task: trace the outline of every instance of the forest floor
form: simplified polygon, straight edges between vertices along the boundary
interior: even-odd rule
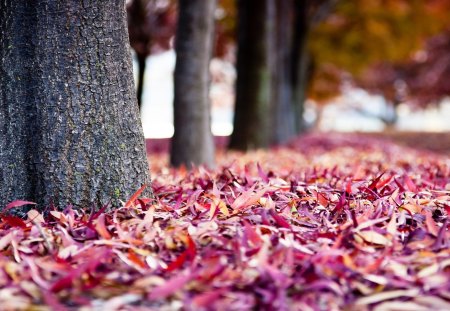
[[[288,145],[266,151],[230,152],[218,147],[217,166],[213,171],[198,167],[192,170],[168,168],[167,140],[150,141],[148,145],[155,202],[145,198],[138,199],[139,191],[118,209],[86,213],[67,208],[64,212],[52,211],[47,218],[32,210],[26,220],[0,214],[0,309],[5,310],[395,310],[450,310],[450,237],[448,216],[450,211],[450,160],[447,149],[441,148],[448,137],[437,138],[436,148],[423,144],[420,149],[398,144],[377,135],[357,134],[310,134],[292,141]],[[225,138],[218,138],[219,145],[225,146]],[[417,134],[419,141],[432,139]],[[408,144],[409,140],[402,138],[402,144]]]
[[[378,138],[380,143],[386,141],[413,148],[420,150],[425,150],[446,155],[450,155],[450,132],[422,132],[400,131],[385,131],[383,132],[362,132],[354,134],[355,133],[314,133],[305,136],[322,137],[326,137],[328,136],[331,141],[334,137],[363,137]],[[168,151],[169,149],[170,139],[147,139],[147,150],[150,155],[155,152],[159,153]],[[228,137],[221,136],[219,137],[215,137],[216,144],[219,150],[225,149],[228,141]]]
[[[384,139],[406,146],[422,150],[427,150],[446,155],[450,156],[450,132],[419,132],[397,131],[393,131],[391,132],[367,133],[366,135],[379,138]]]

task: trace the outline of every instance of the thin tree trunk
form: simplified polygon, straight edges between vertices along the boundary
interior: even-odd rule
[[[106,202],[110,200],[126,199],[143,184],[150,183],[143,136],[136,101],[126,23],[125,4],[123,0],[105,1],[98,0],[84,1],[17,1],[8,0],[0,2],[0,36],[1,40],[0,85],[0,206],[16,199],[30,200],[38,203],[42,209],[51,202],[61,209],[70,204],[80,207],[88,207],[93,202]]]
[[[300,133],[305,130],[304,117],[303,119],[304,105],[307,95],[308,77],[309,57],[307,49],[307,43],[309,34],[308,13],[308,1],[296,1],[295,6],[294,39],[292,49],[292,57],[293,61],[292,66],[292,83],[293,95],[292,102],[295,118],[295,124],[296,132]]]
[[[381,118],[385,126],[385,131],[391,132],[396,130],[397,125],[399,116],[398,115],[398,107],[401,103],[401,100],[397,99],[392,100],[386,103],[386,110],[385,114]]]
[[[274,5],[273,0],[238,0],[238,42],[236,96],[234,122],[234,130],[231,136],[229,148],[243,150],[268,147],[270,140],[270,130],[271,122],[270,117],[271,83],[271,45],[271,31],[273,31],[273,18],[268,18],[273,12]]]
[[[145,71],[146,67],[146,63],[147,55],[141,54],[137,54],[138,69],[138,73],[137,90],[136,92],[139,109],[143,108],[142,107],[143,94],[144,80]]]
[[[216,1],[210,0],[179,0],[179,18],[176,36],[175,48],[177,56],[174,81],[174,124],[175,130],[171,148],[171,165],[176,166],[185,165],[190,168],[192,164],[198,165],[202,164],[212,167],[214,163],[214,144],[211,129],[210,104],[208,91],[209,87],[209,65],[212,53],[214,29],[214,12],[216,5]]]
[[[272,53],[276,56],[274,57],[273,78],[273,98],[271,104],[271,117],[272,121],[271,144],[282,144],[291,138],[296,134],[294,120],[292,101],[293,91],[291,81],[292,51],[292,44],[293,22],[292,9],[294,4],[292,0],[284,0],[282,1],[275,1],[276,6],[275,29],[275,44],[272,44]]]

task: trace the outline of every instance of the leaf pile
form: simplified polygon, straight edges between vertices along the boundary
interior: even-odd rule
[[[3,213],[0,217],[0,305],[3,310],[321,310],[450,310],[450,238],[448,216],[450,209],[450,160],[446,158],[372,141],[327,141],[312,137],[292,142],[291,147],[248,153],[223,153],[219,155],[221,165],[214,171],[198,168],[192,171],[167,169],[165,155],[152,156],[155,200],[138,199],[139,192],[119,209],[110,211],[106,205],[97,212],[74,211],[70,206],[63,212],[52,211],[45,217],[32,209],[25,221]],[[10,207],[28,203],[16,201]]]

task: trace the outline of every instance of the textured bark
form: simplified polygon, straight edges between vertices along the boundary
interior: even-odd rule
[[[69,203],[79,207],[88,207],[91,203],[106,202],[112,199],[126,199],[143,184],[150,182],[144,146],[144,142],[133,83],[132,69],[127,30],[124,0],[105,1],[97,0],[43,1],[24,1],[2,0],[0,4],[0,27],[1,49],[0,80],[0,206],[17,198],[37,202],[42,209],[51,202],[61,209]]]
[[[211,130],[210,103],[208,94],[209,78],[209,64],[212,52],[214,28],[214,12],[216,5],[216,1],[210,0],[179,0],[179,16],[175,46],[177,56],[175,69],[174,84],[174,124],[175,130],[171,148],[171,164],[176,167],[183,164],[187,166],[203,164],[212,167],[214,163],[214,145]]]
[[[292,102],[293,92],[291,80],[293,25],[293,18],[292,9],[294,0],[284,0],[282,1],[276,1],[275,32],[275,44],[272,45],[272,52],[274,55],[274,62],[272,83],[273,91],[271,105],[271,117],[272,123],[271,140],[271,144],[275,145],[284,143],[296,134],[295,127],[295,123]]]
[[[238,42],[236,96],[234,123],[234,130],[232,134],[229,147],[233,149],[244,150],[269,147],[270,139],[270,122],[271,78],[271,33],[273,29],[273,18],[268,17],[273,14],[274,0],[238,0]]]

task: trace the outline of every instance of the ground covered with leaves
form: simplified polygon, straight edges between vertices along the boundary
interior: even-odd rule
[[[450,310],[450,238],[448,216],[450,209],[450,160],[447,156],[417,151],[368,137],[311,135],[291,142],[287,147],[244,154],[219,152],[219,166],[214,170],[199,168],[189,172],[184,169],[168,169],[166,153],[150,156],[156,201],[138,197],[139,191],[120,208],[112,211],[107,207],[95,212],[81,212],[68,208],[62,212],[52,211],[46,217],[33,210],[28,213],[28,219],[22,220],[3,213],[0,217],[0,309],[5,310]],[[25,204],[16,200],[9,207]]]

